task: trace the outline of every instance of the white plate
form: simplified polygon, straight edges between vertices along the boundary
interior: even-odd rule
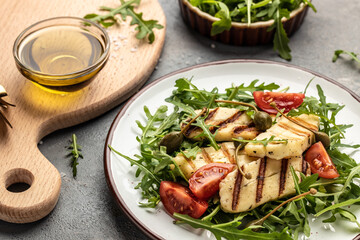
[[[286,64],[266,61],[252,60],[231,60],[204,64],[182,70],[168,75],[151,83],[130,99],[115,119],[111,128],[106,142],[106,146],[110,145],[120,152],[131,157],[135,154],[139,154],[139,145],[135,137],[141,133],[135,122],[136,120],[145,121],[143,108],[145,104],[153,114],[160,105],[167,104],[164,99],[170,96],[174,88],[175,80],[182,77],[193,78],[193,83],[201,89],[211,90],[216,85],[221,93],[233,83],[237,85],[242,83],[246,85],[255,79],[268,83],[276,82],[281,88],[290,86],[290,92],[299,92],[303,90],[311,78],[315,77],[307,91],[307,96],[317,96],[316,84],[320,84],[327,97],[328,102],[337,102],[346,105],[337,119],[339,123],[355,124],[353,128],[346,135],[348,143],[360,143],[360,98],[345,87],[328,78],[304,69]],[[156,239],[183,239],[216,239],[207,231],[194,229],[188,226],[178,226],[173,224],[173,219],[166,214],[161,204],[154,210],[141,208],[137,205],[141,200],[140,191],[133,189],[139,180],[134,177],[135,167],[131,167],[128,161],[112,153],[105,146],[104,163],[106,176],[109,187],[120,206],[135,224],[149,236]],[[311,229],[311,239],[348,239],[352,239],[357,235],[358,231],[356,224],[340,221],[330,226],[321,222],[324,217],[317,219],[310,217]],[[360,207],[353,207],[353,212],[360,218]],[[355,153],[353,157],[360,162],[360,153]]]

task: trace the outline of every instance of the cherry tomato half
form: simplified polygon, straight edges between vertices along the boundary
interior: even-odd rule
[[[319,177],[331,179],[334,178],[339,177],[339,175],[336,168],[325,149],[322,143],[320,142],[316,142],[318,143],[313,144],[308,150],[305,155],[305,159],[310,165],[312,173],[318,173]]]
[[[193,218],[197,218],[201,217],[208,208],[208,204],[206,201],[198,199],[194,196],[188,188],[180,184],[174,182],[166,181],[162,181],[160,185],[160,198],[166,210],[172,216],[174,212],[182,214],[186,214]]]
[[[220,181],[226,177],[228,173],[229,173],[234,169],[234,165],[225,163],[210,163],[200,168],[193,174],[189,180],[189,187],[193,194],[200,199],[206,200],[215,194],[219,189]]]
[[[253,95],[255,102],[259,108],[266,112],[270,114],[276,114],[277,112],[274,108],[270,106],[270,102],[275,102],[277,107],[281,110],[285,109],[284,110],[285,113],[300,106],[303,102],[305,95],[301,93],[293,93],[271,92],[255,91],[254,90]]]

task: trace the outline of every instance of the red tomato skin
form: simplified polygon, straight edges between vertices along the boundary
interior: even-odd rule
[[[189,215],[190,217],[197,218],[201,217],[208,208],[208,203],[205,201],[196,198],[188,188],[178,183],[173,182],[169,181],[162,181],[160,184],[160,188],[159,192],[160,194],[160,198],[164,206],[166,211],[172,216],[175,212],[177,213]]]
[[[271,92],[255,91],[254,90],[253,95],[255,102],[259,108],[266,112],[270,114],[276,114],[277,110],[270,106],[270,102],[275,102],[277,107],[281,110],[285,109],[284,110],[284,113],[286,113],[293,109],[295,109],[301,105],[305,96],[303,93],[293,93]]]
[[[219,185],[222,179],[224,179],[227,175],[229,173],[234,169],[234,165],[226,163],[210,163],[200,168],[193,174],[189,180],[189,188],[197,198],[201,199],[206,200],[213,196],[219,189]]]
[[[339,177],[339,175],[336,168],[321,142],[316,142],[318,143],[313,144],[307,151],[305,155],[305,159],[310,165],[312,173],[318,173],[320,177],[324,178],[331,179]]]

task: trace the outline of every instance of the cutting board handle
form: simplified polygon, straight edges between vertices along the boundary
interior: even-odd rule
[[[45,0],[19,0],[15,1],[7,0],[0,0],[1,4],[0,11],[1,15],[0,22],[0,65],[4,71],[0,71],[0,84],[4,86],[9,96],[9,102],[16,104],[15,108],[2,109],[14,128],[7,127],[0,119],[0,220],[17,223],[24,223],[36,221],[46,216],[55,206],[61,189],[61,178],[59,173],[51,163],[42,155],[37,147],[38,142],[49,133],[93,119],[118,105],[140,89],[152,72],[158,62],[165,39],[166,27],[165,15],[158,0],[143,0],[137,8],[137,12],[142,12],[144,19],[156,19],[165,29],[154,29],[156,40],[150,45],[147,40],[137,39],[129,17],[124,25],[110,27],[109,34],[112,40],[111,55],[103,69],[90,81],[72,91],[65,91],[46,88],[38,86],[25,79],[16,68],[12,53],[14,40],[29,25],[45,19],[60,16],[81,16],[96,11],[99,6],[119,6],[114,0],[75,0],[71,1],[55,0],[51,1]],[[31,186],[26,190],[19,193],[10,191],[9,186],[15,183],[25,183]],[[24,16],[16,18],[16,24],[7,20],[16,16]]]
[[[25,223],[37,221],[50,213],[55,206],[59,196],[61,185],[61,178],[58,171],[41,153],[35,145],[33,149],[26,148],[27,152],[11,151],[5,152],[0,161],[1,170],[0,171],[0,219],[10,222],[17,223]],[[24,183],[30,186],[28,189],[22,192],[12,192],[8,190],[9,186],[17,183]],[[12,161],[2,161],[3,157],[7,159],[12,159]],[[6,164],[1,165],[2,162]]]

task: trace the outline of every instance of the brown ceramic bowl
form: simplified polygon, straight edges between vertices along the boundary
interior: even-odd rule
[[[188,0],[179,0],[179,4],[184,21],[192,28],[202,34],[212,39],[226,44],[239,45],[251,45],[249,46],[266,44],[272,42],[274,34],[274,30],[268,32],[268,28],[273,24],[274,20],[262,21],[256,22],[249,25],[246,23],[232,22],[232,26],[229,31],[225,31],[214,36],[210,35],[212,23],[218,20],[218,18],[212,16],[200,10],[199,8],[192,6]],[[283,24],[288,36],[290,36],[299,29],[308,11],[308,6],[302,3],[299,8],[291,12],[290,19],[282,19]]]

